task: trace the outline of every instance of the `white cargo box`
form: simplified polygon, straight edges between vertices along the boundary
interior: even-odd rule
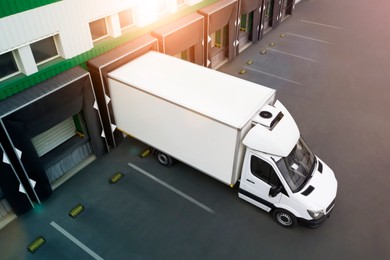
[[[109,91],[111,98],[115,124],[120,130],[133,136],[143,142],[166,153],[179,160],[227,184],[234,184],[239,177],[240,163],[243,152],[241,141],[251,126],[252,119],[264,105],[274,102],[275,90],[259,85],[176,58],[152,51],[132,61],[109,73]]]

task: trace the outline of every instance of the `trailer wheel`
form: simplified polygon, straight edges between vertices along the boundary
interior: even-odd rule
[[[273,217],[277,223],[281,226],[286,228],[290,228],[294,226],[296,222],[296,218],[293,214],[288,211],[281,209],[275,209],[273,212]]]
[[[173,159],[171,157],[164,153],[159,151],[156,151],[155,154],[158,162],[162,165],[166,167],[169,167],[173,165]]]

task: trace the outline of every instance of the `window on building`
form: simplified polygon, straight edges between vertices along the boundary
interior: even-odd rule
[[[35,61],[38,65],[53,59],[59,56],[58,53],[55,41],[54,42],[54,37],[49,37],[31,44],[30,47]]]
[[[0,79],[4,79],[16,74],[17,72],[18,74],[19,70],[15,59],[12,52],[6,52],[8,53],[1,54],[0,57]]]
[[[130,9],[123,11],[119,13],[120,26],[122,30],[133,25],[133,19],[132,10]]]
[[[108,34],[107,26],[105,17],[100,19],[96,20],[89,23],[90,30],[93,42],[101,39],[107,36]]]

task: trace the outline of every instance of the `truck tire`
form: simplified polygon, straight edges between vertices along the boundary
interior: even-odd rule
[[[155,155],[157,159],[158,162],[162,165],[166,167],[168,167],[172,166],[174,161],[173,160],[170,156],[164,153],[157,150],[155,153]]]
[[[281,226],[286,228],[290,228],[294,226],[297,223],[296,218],[293,214],[286,210],[282,209],[275,209],[272,214],[276,222]]]

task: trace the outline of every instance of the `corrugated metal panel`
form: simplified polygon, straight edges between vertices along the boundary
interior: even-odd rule
[[[49,5],[31,10],[15,15],[0,19],[0,37],[3,41],[0,41],[0,53],[7,52],[32,43],[50,36],[59,34],[61,40],[60,47],[63,58],[71,58],[94,47],[90,36],[87,13],[94,13],[88,10],[89,6],[85,6],[85,3],[81,2],[79,7],[75,8],[73,1],[62,1],[55,4]]]
[[[65,71],[118,46],[150,32],[150,31],[172,21],[170,17],[165,18],[159,23],[143,28],[138,28],[130,33],[114,39],[108,39],[103,43],[92,46],[88,29],[88,18],[98,16],[90,5],[87,5],[88,1],[80,1],[52,1],[58,3],[51,5],[46,5],[38,10],[45,9],[45,19],[42,20],[45,24],[41,26],[47,31],[42,31],[38,34],[31,34],[25,29],[31,27],[27,24],[25,28],[25,23],[35,23],[35,19],[30,19],[22,18],[19,21],[19,16],[25,16],[27,12],[16,15],[17,19],[11,16],[0,19],[0,53],[14,49],[49,35],[57,32],[60,34],[61,42],[64,52],[64,58],[68,60],[58,60],[48,67],[42,68],[36,73],[29,76],[20,75],[0,82],[0,100],[15,94]],[[181,10],[173,16],[180,17],[192,13],[198,9],[207,6],[219,0],[203,0],[199,4]],[[108,1],[119,10],[128,6],[134,4],[135,0],[118,0],[114,1]],[[94,6],[99,5],[102,0],[94,2]],[[27,32],[33,38],[25,38]],[[4,0],[0,0],[5,4],[12,1]],[[37,24],[35,28],[41,27]],[[77,2],[77,8],[74,6]]]
[[[61,12],[65,3],[61,2],[55,5],[50,5],[35,9],[15,15],[10,16],[0,19],[0,37],[2,40],[0,43],[0,53],[6,52],[23,46],[57,33],[62,28],[66,27],[66,23],[60,23],[59,17],[61,16]],[[72,28],[74,30],[78,29]]]
[[[72,117],[67,119],[59,124],[36,136],[31,139],[32,142],[37,152],[40,157],[44,155],[49,152],[75,135],[76,129],[74,122]]]

